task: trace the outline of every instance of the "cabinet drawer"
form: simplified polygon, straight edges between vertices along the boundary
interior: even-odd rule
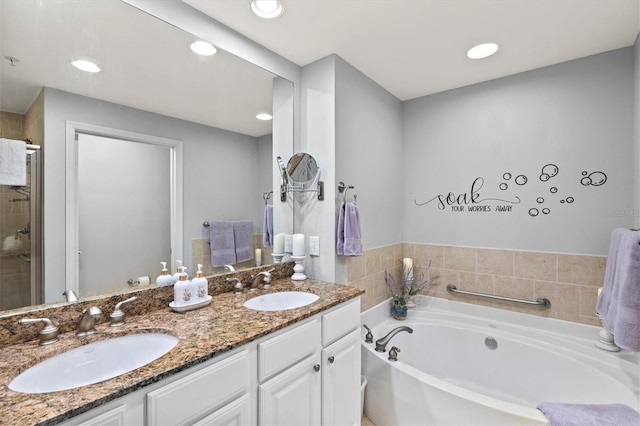
[[[289,331],[285,332],[258,345],[259,375],[259,382],[263,381],[287,367],[304,358],[314,353],[320,349],[321,324],[317,318],[313,320],[298,326]]]
[[[149,424],[183,424],[194,420],[209,412],[232,398],[247,392],[250,381],[249,373],[250,371],[248,351],[246,350],[227,358],[147,394],[147,417]]]
[[[360,306],[359,297],[355,300],[350,302],[344,306],[322,316],[322,345],[323,347],[342,337],[355,328],[358,328],[360,323]]]

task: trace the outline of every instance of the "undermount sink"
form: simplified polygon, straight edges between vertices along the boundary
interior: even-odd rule
[[[111,338],[81,346],[42,361],[26,370],[10,382],[8,388],[14,391],[25,393],[44,393],[71,389],[99,382],[110,379],[145,365],[159,358],[171,350],[178,342],[177,338],[168,334],[160,333],[141,333]]]
[[[296,291],[289,291],[285,292],[279,292],[262,295],[248,300],[243,305],[251,310],[266,311],[277,311],[294,309],[308,305],[319,299],[319,296],[311,293]]]

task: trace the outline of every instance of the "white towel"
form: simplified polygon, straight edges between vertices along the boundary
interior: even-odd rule
[[[6,139],[2,138],[0,141],[0,184],[5,185],[26,186],[26,143],[23,141]]]

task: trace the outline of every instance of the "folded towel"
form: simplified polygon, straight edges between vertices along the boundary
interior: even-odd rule
[[[253,259],[253,222],[249,220],[233,221],[233,228],[235,244],[235,249],[236,263],[247,261]]]
[[[605,273],[603,289],[596,306],[596,311],[604,321],[605,329],[614,335],[614,342],[622,348],[634,351],[640,351],[640,231],[634,231],[619,227],[612,232],[611,240]]]
[[[593,405],[587,404],[570,404],[543,402],[536,407],[542,411],[549,421],[551,426],[634,426],[640,425],[640,413],[625,405],[616,403],[612,404]]]
[[[360,222],[358,206],[354,203],[346,203],[344,221],[344,256],[360,256],[363,254],[362,249]]]
[[[266,205],[264,210],[263,231],[263,247],[273,247],[273,205]]]
[[[0,184],[5,185],[11,185],[22,186],[26,185],[26,143],[22,141],[0,138]]]
[[[345,203],[343,202],[340,207],[338,216],[337,227],[337,247],[336,245],[338,255],[344,255],[344,230],[345,208]]]
[[[235,243],[233,222],[223,221],[219,221],[217,222],[210,222],[209,231],[210,237],[211,259],[211,266],[222,266],[226,264],[236,264],[236,247]]]

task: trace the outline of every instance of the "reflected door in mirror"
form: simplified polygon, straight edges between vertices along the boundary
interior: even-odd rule
[[[122,140],[85,134],[78,134],[78,206],[79,282],[80,296],[104,292],[126,287],[129,279],[136,280],[140,275],[154,277],[159,269],[160,261],[170,261],[170,148],[163,146]]]

